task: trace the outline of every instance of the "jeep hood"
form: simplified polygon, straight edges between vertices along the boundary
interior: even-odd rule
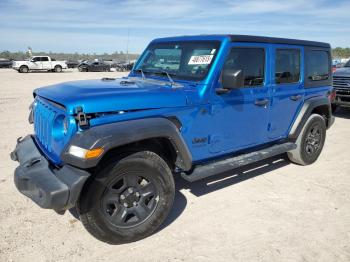
[[[140,78],[133,79],[131,78],[120,78],[122,79],[104,80],[88,80],[68,82],[40,88],[35,90],[34,94],[47,99],[64,106],[69,114],[73,114],[76,107],[81,106],[85,113],[94,113],[109,112],[121,110],[153,109],[158,108],[186,106],[187,102],[186,95],[182,86],[171,87],[168,82],[149,79],[144,80]]]

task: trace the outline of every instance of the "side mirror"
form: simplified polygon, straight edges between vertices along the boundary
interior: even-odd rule
[[[228,92],[232,90],[233,89],[240,88],[244,87],[244,79],[243,70],[225,69],[224,69],[222,73],[222,84],[223,88],[217,89],[217,93],[219,94],[223,94]]]

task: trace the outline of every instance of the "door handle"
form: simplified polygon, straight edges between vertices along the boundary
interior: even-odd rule
[[[262,106],[266,107],[269,101],[268,99],[259,99],[254,101],[256,102],[254,104],[257,106]]]
[[[294,101],[296,101],[300,99],[301,99],[302,96],[300,95],[293,95],[289,97],[291,98],[290,99]]]

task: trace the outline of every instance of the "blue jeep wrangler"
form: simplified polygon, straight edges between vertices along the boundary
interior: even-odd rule
[[[128,76],[120,79],[106,78],[99,80],[69,82],[36,89],[28,122],[34,123],[34,134],[18,139],[16,148],[11,154],[11,158],[20,163],[15,172],[15,183],[18,190],[43,208],[49,208],[61,213],[68,209],[75,208],[85,228],[95,237],[108,243],[117,244],[139,240],[150,235],[162,224],[172,207],[175,191],[173,175],[179,175],[191,182],[231,170],[238,167],[277,155],[286,153],[292,162],[302,165],[312,164],[319,157],[325,142],[326,130],[334,121],[331,111],[330,100],[332,93],[332,85],[330,45],[325,43],[277,38],[236,35],[205,35],[165,38],[153,40],[143,53]]]

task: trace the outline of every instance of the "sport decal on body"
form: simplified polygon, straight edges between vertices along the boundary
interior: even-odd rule
[[[189,65],[206,64],[210,64],[213,57],[213,55],[199,55],[197,56],[191,56],[191,57],[188,63]]]

